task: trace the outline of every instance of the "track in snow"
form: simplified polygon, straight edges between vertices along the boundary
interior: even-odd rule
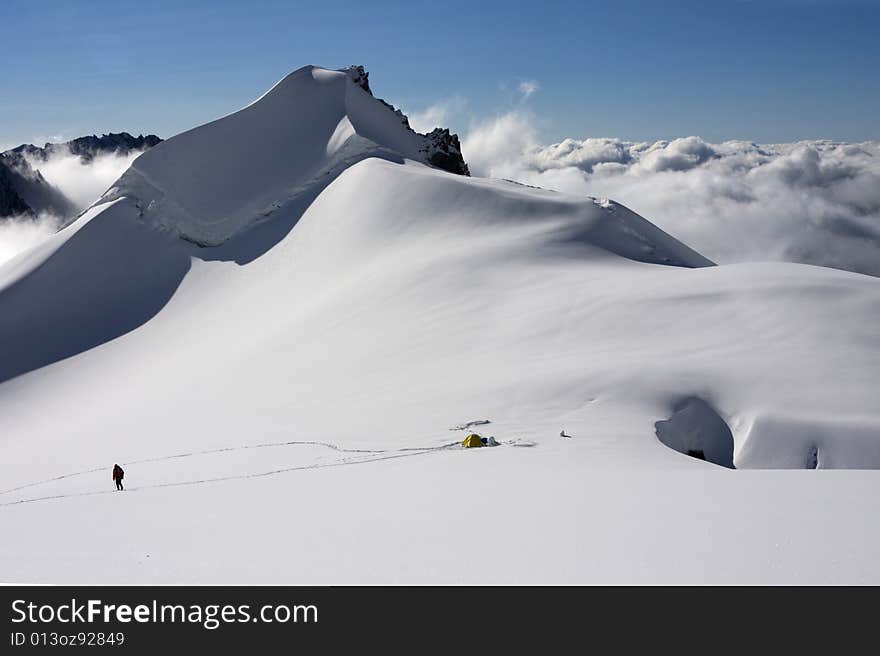
[[[356,454],[353,458],[346,458],[328,463],[315,463],[257,472],[162,483],[126,488],[126,492],[172,487],[196,485],[234,480],[240,480],[265,477],[295,471],[354,465],[427,454],[451,449],[460,445],[457,441],[433,447],[414,447],[390,450],[372,449],[348,449],[329,442],[311,441],[285,441],[197,451],[124,462],[125,466],[158,462],[197,456],[241,451],[251,449],[294,446],[321,446],[341,453]],[[1,491],[1,495],[109,469],[107,465],[92,468],[30,483]],[[58,499],[117,493],[115,489],[106,490],[50,495],[0,503],[0,507]]]

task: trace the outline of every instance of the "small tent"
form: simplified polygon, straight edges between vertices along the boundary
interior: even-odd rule
[[[474,433],[472,433],[465,438],[462,444],[463,448],[481,447],[484,445],[480,436]]]

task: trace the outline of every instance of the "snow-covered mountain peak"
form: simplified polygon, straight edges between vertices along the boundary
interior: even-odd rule
[[[441,129],[424,136],[413,131],[404,115],[389,104],[372,96],[363,66],[336,71],[308,65],[289,74],[256,101],[241,110],[171,138],[140,157],[99,202],[107,202],[124,196],[136,201],[145,222],[157,225],[201,245],[218,245],[251,226],[278,215],[307,194],[314,196],[349,166],[371,156],[395,161],[414,160],[452,172],[468,175],[457,136]]]

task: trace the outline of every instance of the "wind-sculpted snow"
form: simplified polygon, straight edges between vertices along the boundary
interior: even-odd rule
[[[683,400],[676,404],[673,414],[666,420],[659,421],[654,425],[657,435],[661,442],[683,454],[730,468],[734,468],[734,438],[726,423],[711,406],[702,399],[693,397]]]
[[[876,418],[855,416],[837,417],[813,413],[785,416],[769,410],[752,419],[745,431],[745,438],[736,459],[740,466],[757,468],[822,469],[856,469],[864,467],[867,463],[880,463],[880,440]]]

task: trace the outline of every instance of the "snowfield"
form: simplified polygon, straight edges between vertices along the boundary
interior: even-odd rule
[[[308,67],[293,72],[252,106],[168,140],[141,155],[100,201],[52,239],[0,266],[0,526],[0,580],[8,582],[107,583],[879,583],[880,413],[880,279],[831,269],[784,263],[718,266],[619,204],[441,171],[425,164],[424,140],[356,83],[355,74]],[[501,443],[497,448],[461,449],[459,443],[472,429]],[[116,492],[109,473],[116,461],[126,470],[125,492]]]

